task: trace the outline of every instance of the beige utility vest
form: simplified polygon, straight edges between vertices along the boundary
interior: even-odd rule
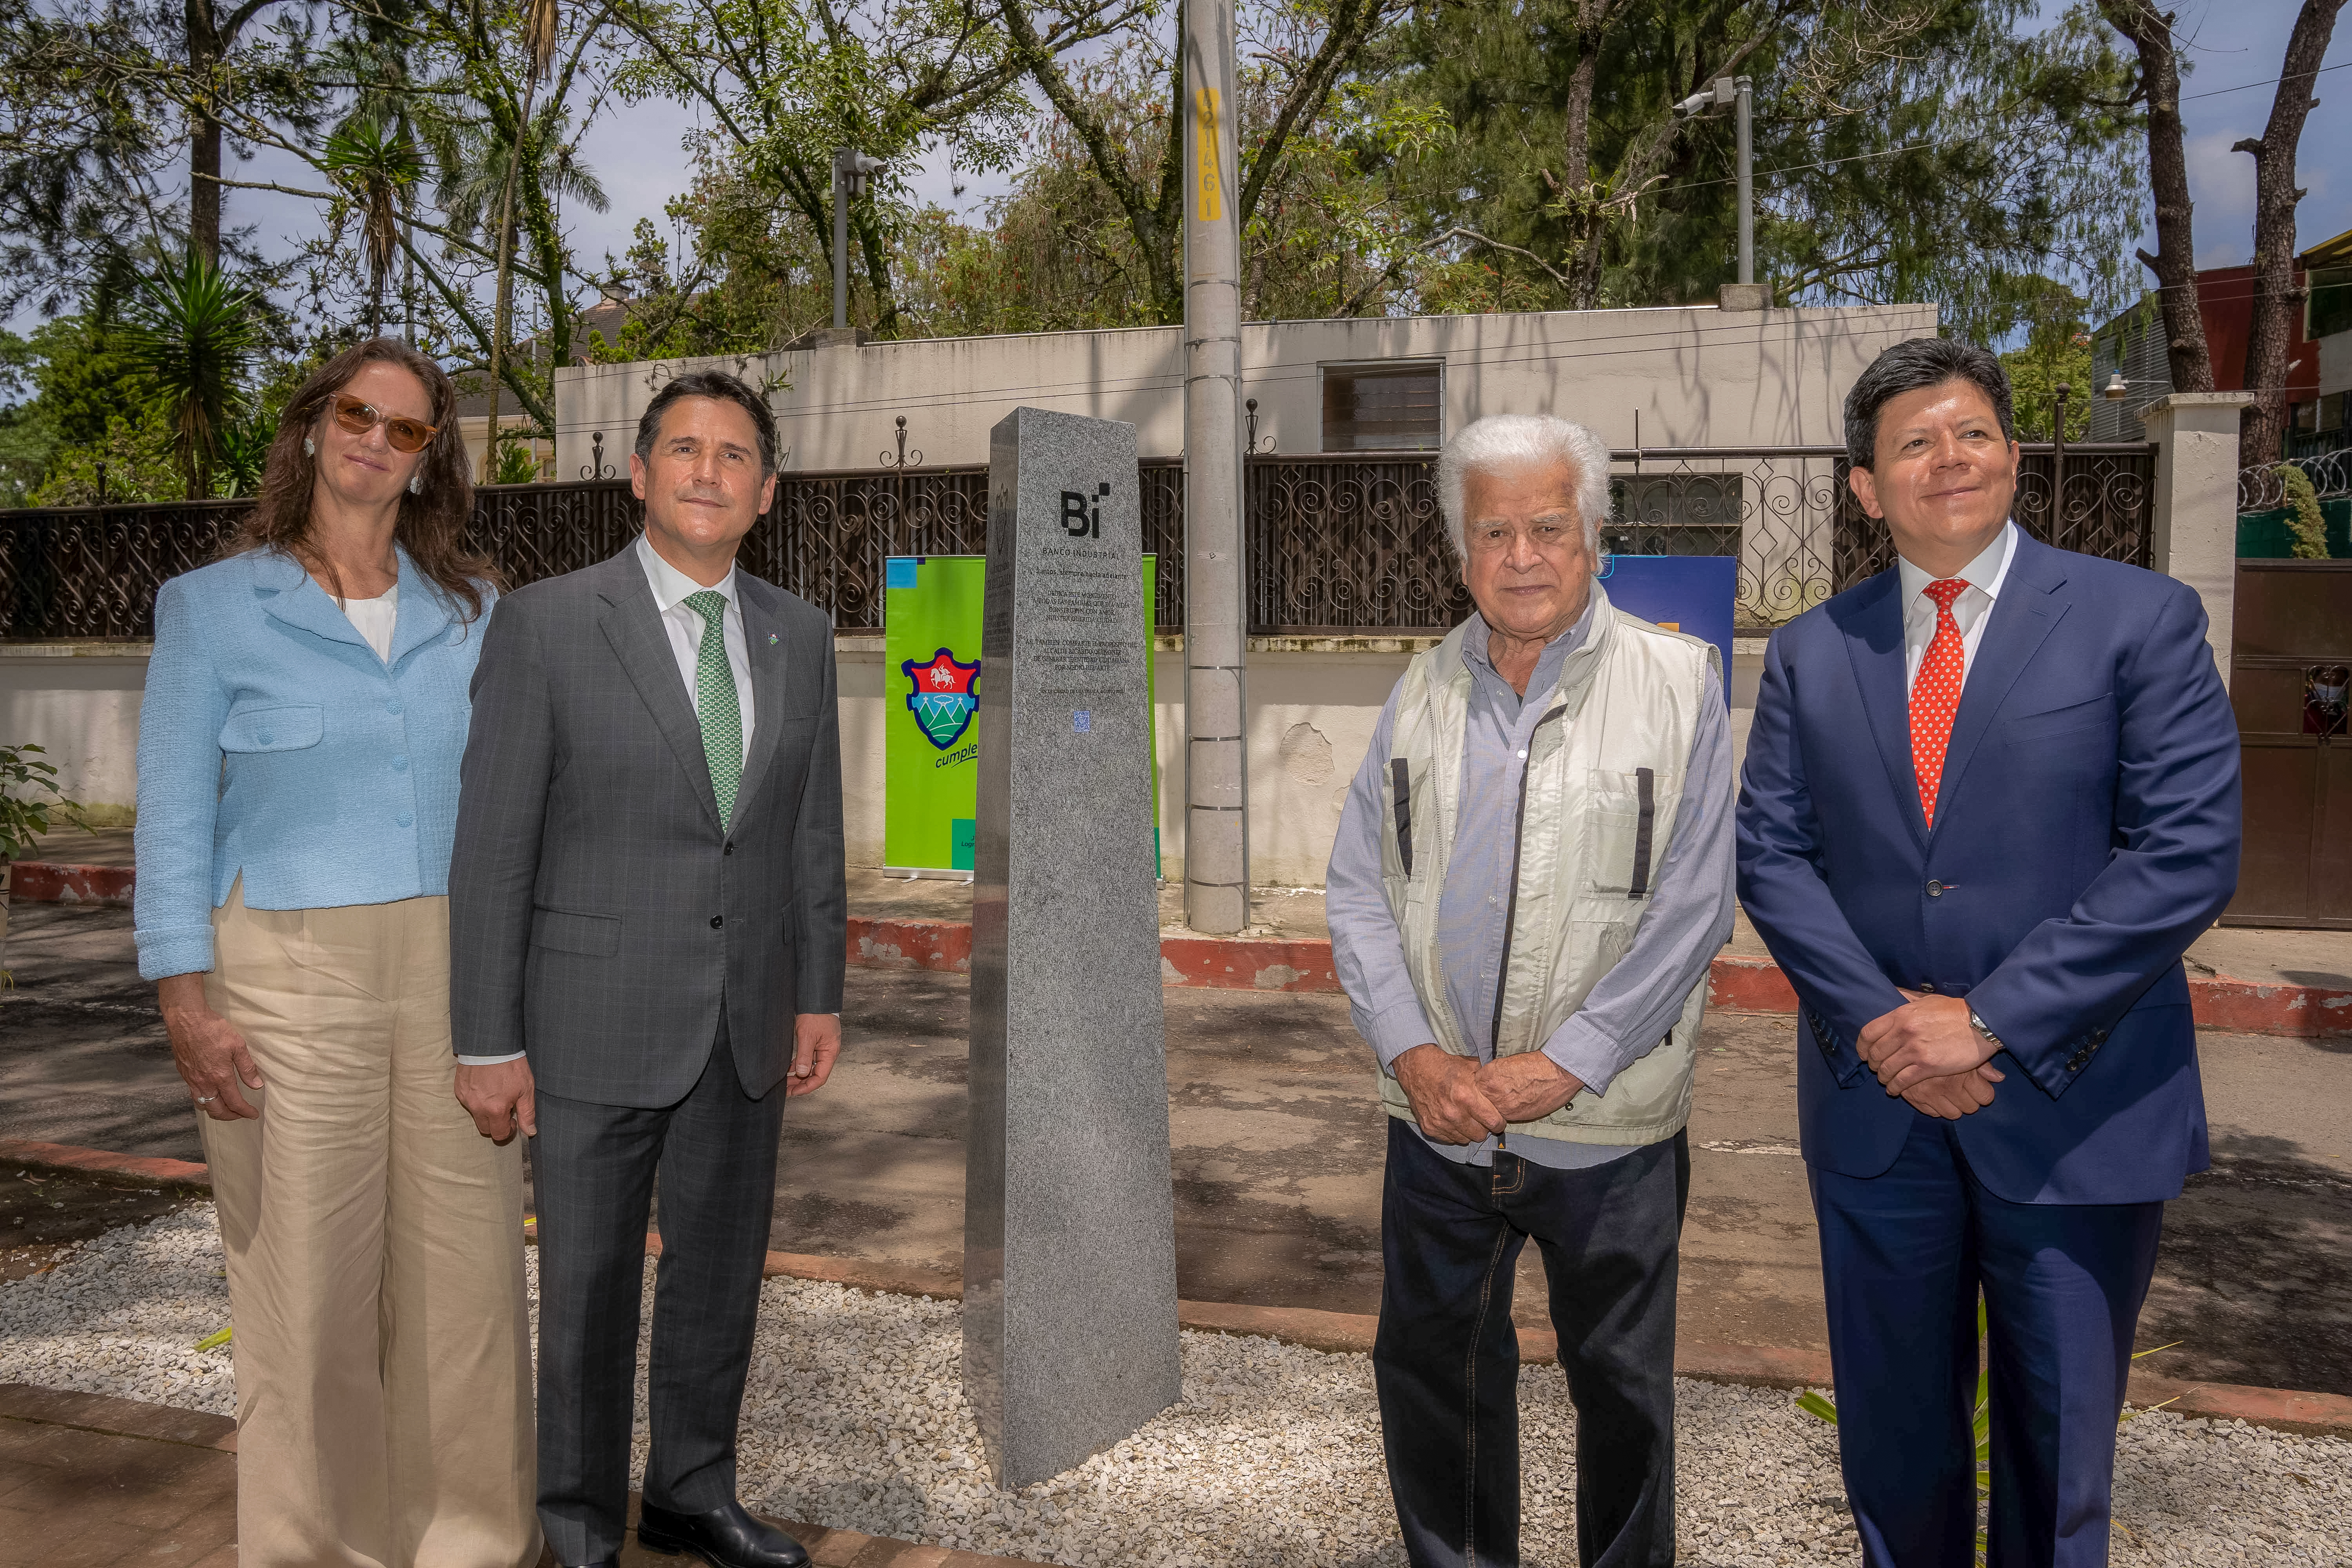
[[[1491,1027],[1496,1059],[1541,1047],[1630,946],[1674,830],[1708,671],[1720,663],[1714,645],[1614,611],[1596,580],[1591,635],[1566,660],[1548,707],[1529,734],[1497,1017],[1457,1019],[1448,1001],[1437,941],[1438,914],[1457,822],[1471,675],[1462,658],[1466,625],[1412,661],[1401,681],[1384,795],[1383,881],[1418,997],[1443,1049],[1475,1060],[1480,1054],[1470,1027]],[[1667,1037],[1618,1075],[1603,1095],[1588,1089],[1543,1120],[1508,1127],[1505,1141],[1529,1135],[1591,1144],[1642,1146],[1673,1137],[1686,1123],[1706,985],[1701,978]],[[1393,1078],[1380,1074],[1381,1095],[1390,1116],[1412,1120],[1410,1102]]]

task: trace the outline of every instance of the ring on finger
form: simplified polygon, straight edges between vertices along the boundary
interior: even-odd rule
[[[218,1097],[215,1095],[206,1095],[194,1098],[194,1103],[200,1106],[214,1103]]]

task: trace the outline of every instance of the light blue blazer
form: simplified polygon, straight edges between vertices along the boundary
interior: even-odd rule
[[[446,895],[470,705],[468,692],[487,616],[471,625],[401,550],[396,626],[389,659],[380,659],[332,598],[288,554],[264,550],[215,563],[166,582],[156,602],[156,640],[142,704],[137,789],[135,923],[141,975],[151,980],[214,967],[210,911],[223,904],[241,875],[246,905],[265,910],[329,908]]]

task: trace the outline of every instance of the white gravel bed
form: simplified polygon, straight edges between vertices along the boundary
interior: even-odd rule
[[[762,1510],[876,1534],[1082,1566],[1372,1568],[1403,1563],[1385,1482],[1369,1362],[1252,1339],[1187,1332],[1183,1337],[1184,1400],[1134,1436],[1059,1479],[1013,1495],[988,1485],[960,1383],[958,1306],[782,1279],[769,1281],[742,1426],[740,1490]],[[227,1321],[226,1294],[210,1207],[199,1206],[88,1242],[52,1273],[0,1286],[0,1378],[233,1414],[229,1353],[190,1348]],[[2119,1441],[2114,1563],[2125,1565],[2286,1563],[2352,1568],[2352,1443],[2158,1414],[2131,1419]],[[1836,1476],[1834,1435],[1777,1391],[1678,1383],[1679,1557],[1696,1565],[1853,1564],[1857,1549]],[[1573,1563],[1573,1416],[1557,1368],[1529,1367],[1521,1375],[1526,1560],[1532,1565]],[[641,1357],[637,1464],[645,1443]]]

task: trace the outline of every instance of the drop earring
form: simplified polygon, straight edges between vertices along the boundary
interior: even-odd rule
[[[306,456],[315,457],[316,453],[315,442],[312,437],[306,436],[302,443],[303,450]]]
[[[423,487],[421,471],[413,475],[408,484],[407,489],[412,495],[421,495]]]

